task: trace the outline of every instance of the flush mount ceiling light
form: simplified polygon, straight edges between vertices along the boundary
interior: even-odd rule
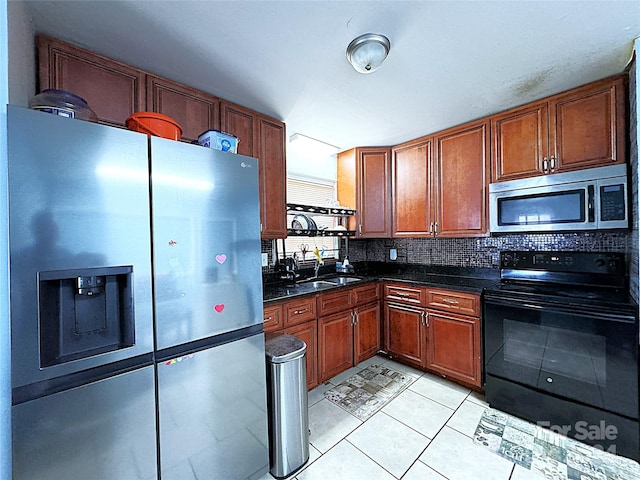
[[[354,69],[360,73],[366,74],[371,73],[379,68],[389,53],[390,47],[390,41],[386,36],[378,34],[368,33],[355,38],[348,46],[346,52],[347,59],[352,65]]]

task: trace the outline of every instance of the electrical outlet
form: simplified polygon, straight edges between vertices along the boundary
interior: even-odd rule
[[[397,258],[397,249],[393,248],[391,249],[390,250],[390,255],[389,253],[390,260],[391,260],[395,261]]]
[[[262,267],[267,267],[268,265],[268,254],[266,253],[262,253],[261,255],[261,259]]]

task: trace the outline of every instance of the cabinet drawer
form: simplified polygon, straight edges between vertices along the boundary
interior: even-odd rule
[[[353,289],[349,288],[344,288],[337,291],[318,295],[318,315],[322,316],[343,311],[351,308],[353,301]]]
[[[397,284],[385,284],[384,299],[389,301],[394,301],[416,305],[426,305],[426,292],[424,288],[418,287],[413,287]]]
[[[353,289],[353,294],[354,304],[357,305],[369,302],[379,300],[380,284],[378,283],[373,283],[365,286],[357,287]]]
[[[301,299],[293,300],[284,304],[283,306],[284,322],[284,326],[288,327],[289,326],[299,324],[303,322],[316,319],[316,300],[314,296]]]
[[[480,316],[480,296],[476,294],[453,291],[429,289],[427,292],[427,306],[436,309],[474,316]]]
[[[281,303],[276,305],[268,305],[264,306],[263,313],[263,327],[265,332],[272,332],[281,329],[283,325],[282,318],[282,307]]]

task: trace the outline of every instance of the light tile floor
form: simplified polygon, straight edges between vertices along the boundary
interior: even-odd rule
[[[361,480],[467,480],[471,479],[496,480],[542,480],[543,478],[473,443],[473,435],[484,410],[488,405],[480,395],[465,388],[432,375],[377,356],[331,379],[328,384],[324,384],[309,392],[310,459],[305,467],[291,476],[288,480],[325,480],[330,479]],[[324,398],[324,393],[369,364],[385,364],[394,369],[415,375],[418,379],[382,409],[364,422]],[[273,480],[268,473],[260,480]]]

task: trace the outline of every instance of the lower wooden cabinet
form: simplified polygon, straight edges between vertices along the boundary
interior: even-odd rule
[[[385,335],[385,349],[392,358],[420,369],[425,369],[476,387],[481,387],[480,321],[480,296],[474,293],[453,291],[397,284],[386,284],[385,289],[384,325]]]
[[[353,363],[356,365],[363,361],[376,355],[381,348],[381,326],[380,305],[377,299],[375,302],[358,307],[354,310],[355,318],[353,343],[354,347],[353,355],[354,359]]]
[[[317,324],[316,319],[293,327],[285,328],[283,332],[294,336],[305,342],[307,347],[306,356],[306,365],[307,385],[308,391],[314,388],[318,385],[317,362]]]
[[[426,364],[426,341],[425,308],[385,302],[384,324],[385,338],[385,347],[387,352],[392,358],[419,368],[424,368]]]
[[[427,368],[444,375],[480,387],[481,383],[480,340],[480,319],[476,317],[463,316],[444,313],[428,312],[427,322],[428,326],[428,341]]]
[[[350,309],[349,311],[322,317],[318,320],[319,355],[318,359],[319,375],[319,380],[321,383],[344,371],[353,366],[353,313]]]

